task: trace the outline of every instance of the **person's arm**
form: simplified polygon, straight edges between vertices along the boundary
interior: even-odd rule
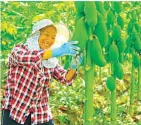
[[[65,85],[72,85],[73,82],[77,74],[76,70],[72,70],[72,69],[67,70],[63,69],[63,67],[59,65],[58,64],[54,70],[53,77],[53,78]]]

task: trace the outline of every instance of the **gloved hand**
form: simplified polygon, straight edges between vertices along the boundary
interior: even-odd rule
[[[72,42],[68,42],[62,45],[61,47],[52,49],[52,57],[56,57],[66,55],[70,55],[74,56],[79,53],[80,48],[74,45],[75,44],[79,43],[77,42],[79,41],[70,41]]]
[[[72,57],[71,64],[70,62],[70,67],[73,69],[77,69],[78,68],[78,64],[79,66],[82,62],[83,60],[83,57],[81,53],[80,55],[79,55]]]

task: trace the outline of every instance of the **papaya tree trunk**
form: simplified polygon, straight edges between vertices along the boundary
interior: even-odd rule
[[[111,93],[111,125],[116,125],[116,88],[114,92],[113,90]]]
[[[115,87],[115,90],[114,91],[111,91],[111,111],[110,111],[111,112],[111,125],[116,125],[116,117],[117,117],[117,108],[116,108],[116,87]],[[114,64],[113,63],[111,63],[112,76],[116,79],[115,74],[114,74]],[[115,85],[116,86],[116,85]]]
[[[134,112],[134,83],[135,85],[134,80],[135,69],[133,61],[134,60],[133,56],[134,58],[134,50],[132,47],[132,64],[131,77],[130,90],[130,101],[129,112],[130,116],[133,116]]]
[[[93,75],[94,77],[93,73],[94,71],[92,66],[89,70],[85,70],[85,85],[86,83],[85,90],[85,120],[84,125],[94,125],[93,114],[94,114],[93,103],[93,91],[94,85],[93,80],[94,78]]]
[[[137,95],[137,99],[140,100],[141,98],[140,96],[141,96],[141,94],[140,94],[141,92],[140,93],[141,82],[141,69],[140,71],[141,67],[139,64],[138,71],[138,86]]]
[[[93,65],[91,57],[90,52],[91,41],[88,41],[86,47],[86,57],[85,72],[85,110],[84,108],[85,118],[84,125],[94,125],[94,121],[93,117],[94,113],[93,102],[93,96],[94,80],[94,65]]]

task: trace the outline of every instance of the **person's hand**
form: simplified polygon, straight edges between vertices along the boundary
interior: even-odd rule
[[[72,57],[72,59],[70,64],[70,68],[75,69],[77,69],[80,64],[82,63],[83,59],[83,57],[81,53],[80,55],[79,55]]]
[[[75,44],[79,43],[77,42],[79,41],[72,41],[68,42],[64,44],[60,47],[58,48],[52,49],[52,57],[56,57],[66,55],[70,55],[74,56],[79,53],[80,48],[74,45]]]

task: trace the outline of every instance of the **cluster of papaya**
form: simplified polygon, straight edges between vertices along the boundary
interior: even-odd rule
[[[122,65],[123,59],[123,54],[125,50],[126,46],[126,42],[124,40],[121,36],[121,32],[124,27],[124,21],[121,15],[120,16],[121,10],[121,6],[120,2],[111,2],[112,6],[109,7],[107,11],[107,23],[106,23],[108,31],[109,31],[108,38],[108,43],[105,48],[105,50],[107,54],[107,61],[111,62],[111,63],[113,66],[112,75],[108,77],[106,83],[107,87],[110,91],[114,91],[115,90],[116,82],[116,78],[117,78],[121,80],[122,79],[124,74]]]
[[[105,47],[108,42],[108,35],[106,26],[104,20],[106,16],[104,14],[104,6],[102,2],[86,1],[88,2],[82,1],[75,1],[76,13],[76,24],[74,32],[72,38],[72,40],[77,40],[80,42],[77,44],[80,48],[80,53],[84,51],[82,50],[86,50],[86,64],[94,64],[89,62],[95,62],[93,63],[99,66],[102,67],[106,65],[106,61],[103,55],[103,47]],[[87,57],[87,53],[89,53],[88,57],[89,56],[90,56],[89,58]]]
[[[130,12],[130,16],[131,15],[129,18],[131,18],[128,24],[127,29],[128,36],[126,40],[127,48],[128,52],[131,52],[132,49],[136,51],[135,52],[133,56],[133,63],[135,67],[139,67],[140,63],[140,59],[139,54],[141,51],[141,39],[140,41],[141,37],[140,39],[141,29],[139,23],[139,19],[137,18],[136,11],[134,10]]]

